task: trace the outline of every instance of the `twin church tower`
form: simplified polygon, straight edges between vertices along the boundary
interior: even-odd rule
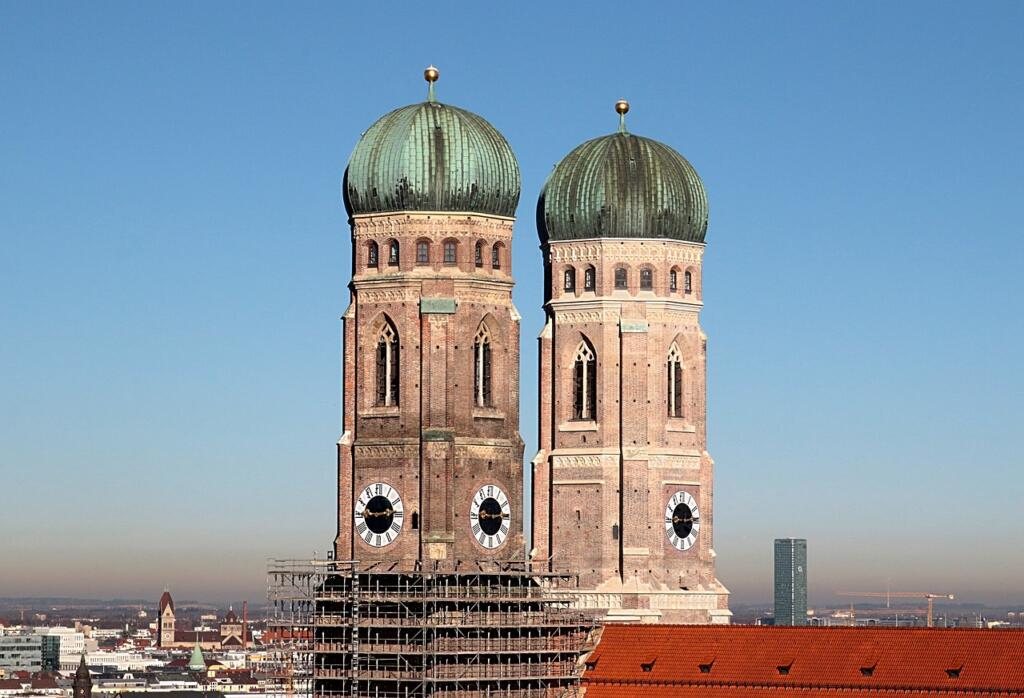
[[[558,164],[545,185],[536,210],[544,261],[546,323],[540,337],[539,451],[532,461],[532,497],[524,492],[524,444],[518,432],[520,316],[512,301],[513,222],[521,190],[518,163],[505,137],[478,115],[435,100],[438,70],[427,68],[428,100],[385,114],[361,136],[345,172],[343,190],[353,239],[351,303],[344,315],[343,433],[338,445],[338,523],[335,558],[416,568],[428,564],[472,566],[483,560],[522,561],[579,574],[579,603],[615,619],[652,622],[728,622],[728,592],[714,577],[712,461],[706,450],[706,339],[699,325],[702,296],[701,266],[708,212],[703,185],[693,167],[672,148],[625,130],[626,102],[618,102],[619,131],[582,143]],[[532,522],[532,537],[523,532],[527,518]]]

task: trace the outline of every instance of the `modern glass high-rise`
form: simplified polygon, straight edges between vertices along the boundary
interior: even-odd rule
[[[794,626],[807,624],[807,543],[806,539],[774,539],[774,625]]]

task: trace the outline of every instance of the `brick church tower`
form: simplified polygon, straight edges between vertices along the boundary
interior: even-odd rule
[[[702,303],[702,260],[707,222],[707,202],[702,182],[690,164],[669,146],[625,131],[626,102],[619,102],[620,131],[586,142],[567,155],[548,178],[538,204],[538,226],[545,263],[546,325],[540,337],[540,450],[533,462],[533,556],[580,572],[583,605],[604,610],[609,618],[647,622],[728,623],[728,591],[716,580],[713,544],[713,462],[706,449],[706,338],[698,322]]]
[[[373,124],[359,141],[346,169],[343,187],[353,243],[351,302],[344,316],[343,433],[338,444],[339,513],[335,553],[337,560],[392,561],[413,566],[423,560],[523,559],[523,445],[519,432],[519,315],[512,303],[511,251],[513,218],[521,190],[517,160],[504,137],[480,116],[435,100],[436,68],[427,69],[428,100],[392,111]]]

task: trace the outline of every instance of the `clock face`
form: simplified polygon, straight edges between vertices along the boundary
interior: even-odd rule
[[[506,494],[496,485],[485,485],[477,491],[473,498],[470,510],[470,523],[473,536],[482,547],[489,549],[495,549],[504,542],[510,530],[511,518],[510,503]]]
[[[354,510],[356,533],[368,544],[374,547],[383,547],[393,542],[402,529],[404,514],[403,503],[397,491],[387,484],[378,482],[366,486],[359,495]]]
[[[671,544],[676,548],[682,551],[688,550],[696,541],[700,526],[699,512],[696,501],[688,492],[678,491],[669,499],[665,512],[665,524],[666,534]]]

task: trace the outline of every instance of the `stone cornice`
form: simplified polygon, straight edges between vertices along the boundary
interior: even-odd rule
[[[512,223],[517,219],[514,217],[502,216],[469,211],[465,212],[451,211],[402,211],[400,212],[387,212],[358,214],[351,217],[350,221],[356,223],[385,219],[401,219],[408,220],[431,219],[440,217],[447,218],[458,218],[497,221]]]
[[[383,214],[359,216],[351,221],[352,239],[357,242],[364,240],[386,237],[410,238],[414,237],[447,238],[496,238],[507,243],[511,242],[513,223],[514,219],[473,214],[443,213],[424,213],[404,214]]]
[[[612,262],[619,261],[656,263],[665,261],[686,264],[701,264],[705,244],[664,239],[606,238],[592,238],[581,240],[553,241],[549,243],[546,256],[549,263],[582,262]]]
[[[564,322],[571,313],[599,313],[603,319],[616,320],[620,317],[623,304],[643,303],[646,311],[646,316],[637,320],[658,320],[664,317],[678,318],[692,316],[695,320],[704,306],[701,302],[686,301],[657,297],[647,299],[641,298],[617,299],[598,297],[589,298],[565,298],[549,301],[544,305]]]

